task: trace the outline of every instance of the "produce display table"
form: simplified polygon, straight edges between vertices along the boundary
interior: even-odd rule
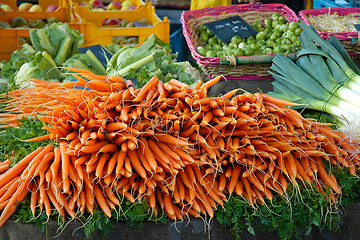
[[[96,231],[87,238],[84,233],[79,222],[70,222],[63,231],[59,233],[57,221],[50,221],[47,225],[46,232],[40,232],[38,228],[33,224],[27,224],[16,222],[12,220],[7,221],[0,229],[0,239],[5,240],[25,240],[29,239],[34,240],[52,239],[65,240],[69,239],[74,240],[84,240],[119,239],[136,240],[140,239],[155,240],[183,240],[187,239],[206,240],[218,240],[216,239],[228,240],[235,239],[231,234],[230,227],[221,227],[218,221],[212,220],[209,224],[200,219],[191,218],[191,221],[186,220],[182,222],[174,222],[169,220],[166,224],[151,222],[145,222],[140,226],[131,227],[122,222],[116,223],[111,231],[107,235],[103,235],[100,231]],[[360,218],[360,202],[349,205],[341,214],[344,220],[344,222],[339,232],[320,231],[319,228],[314,227],[310,233],[302,238],[305,240],[352,240],[357,239],[360,234],[360,229],[358,226],[358,221]],[[245,230],[240,235],[241,239],[248,240],[275,240],[279,239],[278,235],[273,232],[265,232],[255,230],[255,236]]]

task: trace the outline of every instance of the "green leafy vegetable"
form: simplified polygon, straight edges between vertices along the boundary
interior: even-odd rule
[[[9,79],[10,89],[31,86],[30,78],[37,78],[45,80],[61,81],[65,78],[60,73],[59,69],[65,61],[76,53],[78,53],[78,48],[82,47],[84,43],[83,35],[76,30],[70,28],[67,23],[53,23],[50,25],[40,29],[29,29],[32,47],[28,44],[24,44],[21,50],[17,50],[12,53],[11,58],[9,62],[4,62],[4,65],[1,69],[2,76]]]
[[[157,76],[162,81],[166,82],[173,78],[186,83],[190,85],[202,78],[198,70],[193,67],[189,62],[176,62],[177,54],[173,54],[171,51],[170,44],[160,40],[154,33],[145,40],[139,48],[137,48],[126,46],[117,51],[108,62],[107,75],[119,75],[124,77],[137,79],[140,87],[141,87],[150,79],[154,76]]]

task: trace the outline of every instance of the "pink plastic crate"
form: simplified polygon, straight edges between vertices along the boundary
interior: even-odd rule
[[[309,9],[303,10],[299,12],[299,18],[305,22],[306,24],[310,25],[308,18],[310,16],[317,16],[321,14],[332,14],[336,13],[341,16],[345,16],[349,14],[355,14],[356,17],[360,18],[360,8],[350,7],[338,7],[336,8],[329,8]],[[351,55],[356,57],[360,57],[360,47],[351,43],[353,37],[358,37],[358,32],[322,32],[317,30],[319,34],[323,39],[327,39],[331,36],[335,36],[342,42],[345,48],[349,53]]]

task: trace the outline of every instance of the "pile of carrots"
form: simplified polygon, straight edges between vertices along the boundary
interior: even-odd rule
[[[277,194],[285,197],[288,184],[296,186],[302,181],[309,183],[322,193],[330,189],[329,198],[335,202],[342,190],[333,174],[324,168],[324,162],[328,162],[331,167],[346,167],[355,176],[359,168],[359,156],[357,152],[360,145],[340,132],[331,129],[329,124],[303,118],[298,112],[288,107],[296,105],[261,93],[236,95],[237,89],[219,97],[207,97],[207,89],[221,79],[215,78],[203,84],[199,82],[194,88],[176,80],[165,83],[154,77],[142,88],[135,88],[131,81],[118,76],[100,76],[81,69],[70,69],[77,82],[55,83],[33,79],[34,87],[10,92],[7,103],[9,114],[2,114],[2,122],[12,126],[19,117],[36,114],[50,134],[25,141],[39,141],[47,139],[56,139],[58,146],[40,147],[11,168],[7,167],[0,175],[0,226],[16,211],[16,203],[31,194],[30,206],[34,214],[37,207],[50,216],[54,207],[65,220],[67,215],[74,218],[86,212],[91,213],[96,209],[102,209],[110,218],[113,210],[125,199],[133,202],[147,199],[150,210],[157,214],[162,210],[170,219],[179,220],[189,215],[213,217],[215,208],[223,205],[230,195],[235,194],[241,196],[251,204],[263,204]]]

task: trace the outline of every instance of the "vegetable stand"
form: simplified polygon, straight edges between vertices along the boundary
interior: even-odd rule
[[[293,100],[285,100],[260,91],[252,93],[234,89],[215,96],[209,90],[220,82],[221,76],[213,77],[204,81],[187,62],[176,62],[176,55],[169,54],[169,45],[154,34],[145,39],[138,48],[126,46],[117,47],[112,44],[99,50],[112,52],[104,67],[96,56],[90,52],[82,53],[74,52],[70,56],[58,54],[54,42],[61,41],[63,46],[75,42],[81,47],[83,35],[65,24],[57,23],[40,30],[30,31],[33,46],[25,45],[13,55],[11,61],[3,65],[2,74],[10,79],[2,85],[1,105],[0,160],[0,234],[4,234],[4,239],[11,238],[7,232],[15,226],[29,227],[18,222],[32,223],[45,233],[30,231],[41,237],[74,237],[95,239],[119,236],[130,239],[160,235],[165,239],[194,238],[232,239],[238,237],[260,238],[264,236],[285,239],[296,237],[326,238],[326,233],[334,237],[352,236],[358,228],[340,228],[341,223],[351,223],[357,212],[351,210],[360,196],[358,185],[359,161],[358,151],[360,143],[339,130],[330,121],[334,119],[306,115],[293,109],[304,105]],[[40,67],[48,67],[63,79],[48,75],[51,71],[42,71],[41,75],[20,74],[27,69],[38,71]],[[271,66],[280,74],[288,72],[276,67],[278,55],[291,59],[278,53]],[[62,32],[61,38],[49,38],[51,29]],[[306,45],[306,38],[311,36],[314,41],[321,37],[302,34],[299,39]],[[336,57],[354,67],[339,47],[342,54]],[[131,231],[139,224],[143,225],[136,234]],[[340,206],[345,206],[346,215],[341,214]],[[292,24],[290,32],[295,33],[297,26]],[[307,24],[299,23],[306,33]],[[36,64],[46,60],[48,65]],[[276,14],[278,20],[282,15]],[[60,47],[59,52],[66,48]]]

